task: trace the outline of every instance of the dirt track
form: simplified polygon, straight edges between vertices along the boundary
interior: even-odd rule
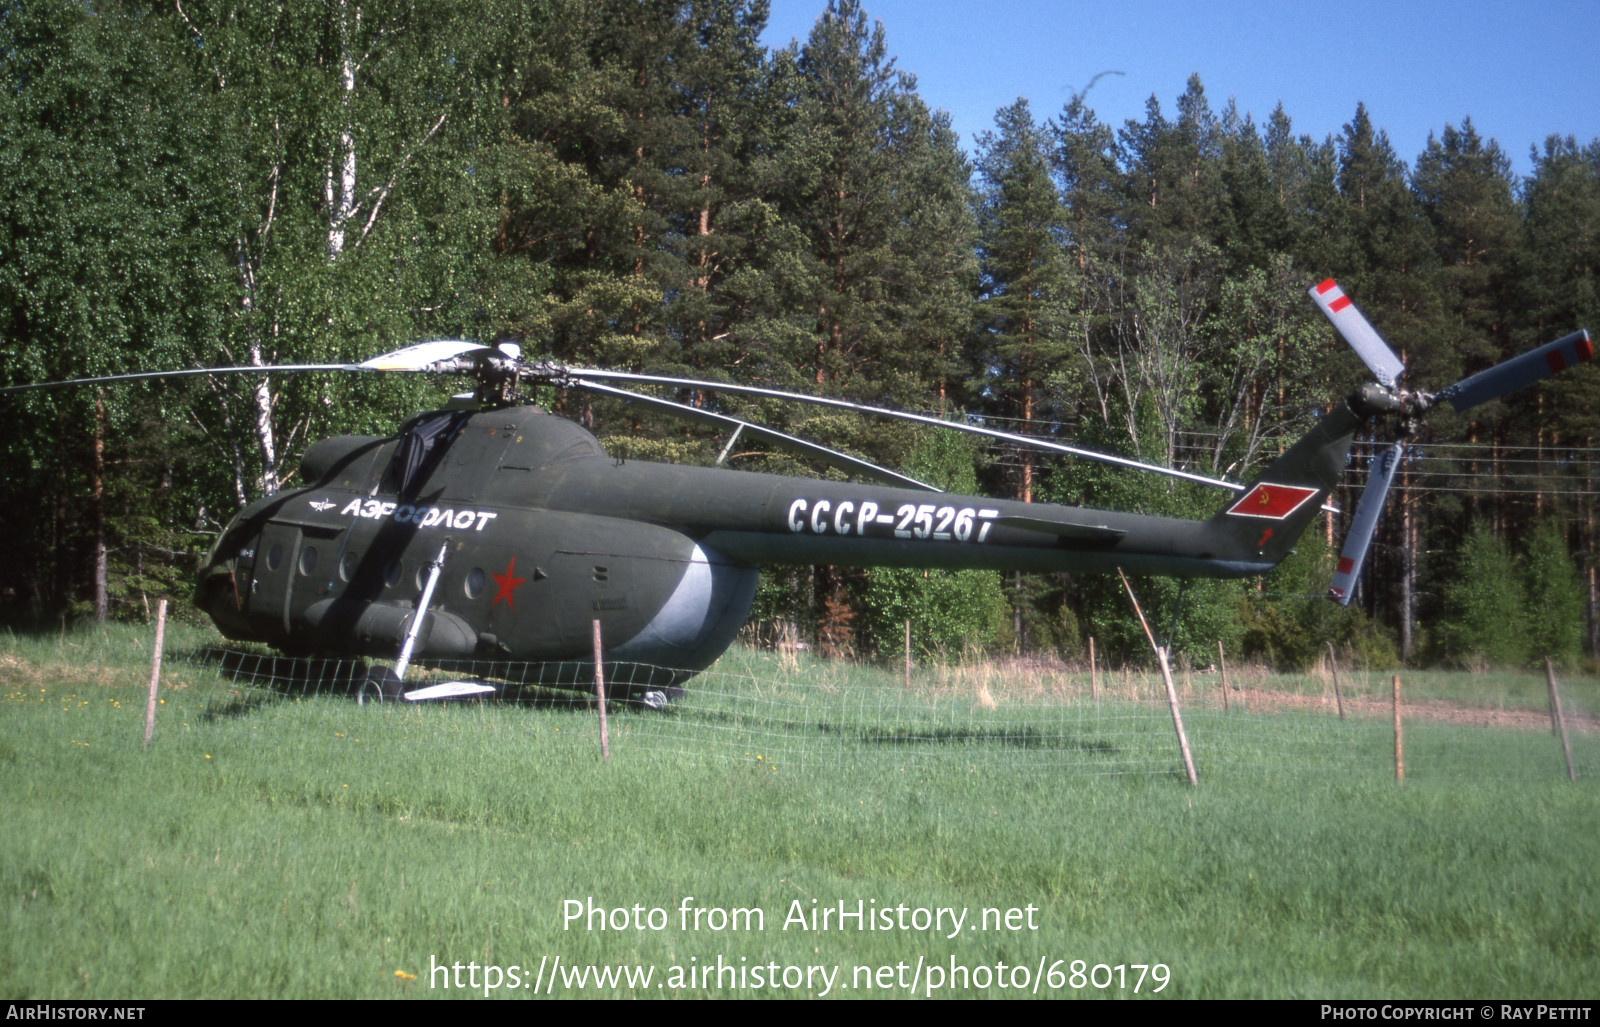
[[[1401,702],[1401,718],[1433,720],[1457,724],[1524,729],[1549,729],[1552,721],[1548,713],[1534,711],[1476,707],[1436,700],[1419,702]],[[1336,703],[1332,695],[1321,696],[1252,688],[1240,689],[1231,690],[1231,701],[1258,712],[1282,709],[1336,711]],[[1345,697],[1346,712],[1362,716],[1387,716],[1391,714],[1391,700],[1366,697]],[[1578,716],[1569,712],[1566,717],[1568,731],[1600,732],[1600,719]]]
[[[1087,688],[1087,669],[1038,659],[1011,659],[945,670],[945,683],[957,689],[975,690],[981,705],[993,705],[996,699],[1062,691],[1063,682],[1074,696]],[[1314,711],[1335,715],[1337,706],[1330,682],[1320,691],[1299,692],[1266,687],[1275,675],[1259,668],[1243,667],[1230,674],[1229,702],[1253,712]],[[1491,727],[1548,730],[1552,723],[1545,709],[1511,709],[1433,699],[1409,702],[1402,699],[1402,718]],[[1144,701],[1164,702],[1159,677],[1146,673],[1132,674],[1107,668],[1099,673],[1103,693]],[[1221,708],[1222,699],[1214,677],[1197,693],[1190,678],[1180,670],[1174,675],[1183,707]],[[1365,695],[1344,697],[1348,715],[1367,717],[1390,717],[1393,704],[1387,694],[1375,695],[1364,689]],[[1566,707],[1567,729],[1574,733],[1600,733],[1600,718],[1578,714]]]

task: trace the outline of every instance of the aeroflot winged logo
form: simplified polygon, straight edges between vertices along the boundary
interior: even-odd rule
[[[1249,490],[1227,510],[1228,514],[1282,521],[1287,518],[1317,494],[1318,489],[1261,482]]]

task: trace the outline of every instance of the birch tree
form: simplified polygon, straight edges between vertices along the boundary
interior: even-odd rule
[[[237,304],[230,328],[218,342],[221,360],[246,365],[347,360],[410,341],[418,329],[466,301],[460,279],[440,290],[437,261],[429,246],[463,244],[449,234],[473,227],[418,209],[437,197],[440,176],[469,195],[481,197],[493,170],[495,135],[480,114],[494,99],[494,80],[475,79],[485,41],[477,22],[491,14],[486,5],[397,0],[298,0],[272,5],[177,0],[174,11],[192,41],[190,60],[196,83],[222,117],[214,155],[234,198],[229,245],[236,276]],[[304,433],[309,408],[335,408],[346,386],[281,381],[262,376],[249,385],[243,403],[234,402],[232,382],[216,386],[229,419],[248,423],[255,450],[253,488],[270,495],[282,484],[284,436]],[[444,166],[431,159],[452,127],[458,130]],[[248,476],[239,468],[240,493]]]

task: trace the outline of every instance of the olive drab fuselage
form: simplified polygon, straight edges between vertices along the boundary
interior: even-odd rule
[[[600,620],[607,659],[667,668],[680,678],[706,667],[730,644],[749,613],[759,565],[770,563],[1129,572],[1184,576],[1236,577],[1264,573],[1281,560],[1338,479],[1353,432],[1365,418],[1345,406],[1328,415],[1253,486],[1206,521],[1195,521],[730,470],[620,460],[607,456],[593,435],[571,421],[526,406],[418,415],[395,437],[340,436],[313,445],[302,460],[303,486],[248,505],[226,528],[201,571],[196,600],[229,638],[265,642],[289,653],[393,657],[406,637],[432,564],[444,548],[442,566],[417,639],[416,658],[556,663],[590,658],[593,621]]]

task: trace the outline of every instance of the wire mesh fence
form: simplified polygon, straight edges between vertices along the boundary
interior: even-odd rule
[[[1019,774],[1181,776],[1184,771],[1161,678],[1140,668],[1087,668],[1051,660],[921,667],[909,675],[870,666],[736,649],[710,670],[674,687],[661,667],[608,664],[608,739],[613,759],[658,759],[675,766],[742,764],[776,770],[981,768]],[[182,735],[196,745],[218,732],[311,725],[317,738],[363,736],[373,743],[416,749],[419,759],[435,758],[478,734],[512,734],[557,756],[600,754],[591,665],[490,663],[413,670],[404,690],[437,696],[447,683],[473,682],[489,690],[439,701],[360,701],[377,668],[356,661],[304,660],[213,647],[170,655],[186,701]],[[1300,774],[1381,777],[1395,774],[1393,672],[1356,672],[1286,675],[1249,667],[1233,670],[1225,692],[1218,672],[1179,669],[1174,682],[1200,776]],[[1400,758],[1406,778],[1501,776],[1535,779],[1565,776],[1565,757],[1542,675],[1414,672],[1402,674]],[[1600,777],[1600,681],[1576,676],[1560,685],[1564,726],[1576,776]]]

